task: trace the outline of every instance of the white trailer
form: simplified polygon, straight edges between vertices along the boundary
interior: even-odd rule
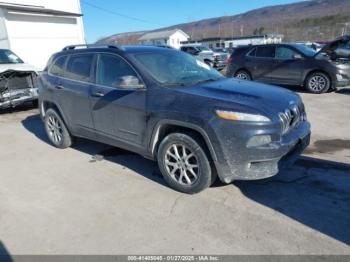
[[[44,68],[50,56],[68,45],[79,44],[86,44],[85,39],[83,23],[80,4],[80,0],[61,0],[57,1],[49,0],[9,0],[4,2],[0,2],[0,49],[10,49],[20,57],[27,63],[32,64],[40,70]]]

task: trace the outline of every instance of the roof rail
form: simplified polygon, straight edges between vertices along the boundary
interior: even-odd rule
[[[81,44],[79,45],[71,45],[64,47],[62,51],[66,51],[78,49],[87,48],[112,48],[114,49],[123,50],[123,48],[121,46],[109,44]]]

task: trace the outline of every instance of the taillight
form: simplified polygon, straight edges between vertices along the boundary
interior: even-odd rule
[[[233,62],[233,58],[231,57],[229,57],[227,61],[228,64],[232,64]]]

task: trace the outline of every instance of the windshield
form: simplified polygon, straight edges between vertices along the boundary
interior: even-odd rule
[[[203,51],[212,51],[208,48],[203,46],[198,46],[195,48],[202,52]]]
[[[302,44],[298,44],[294,46],[296,48],[306,56],[311,57],[315,56],[317,52],[311,48],[306,46],[307,45]]]
[[[0,64],[22,64],[23,62],[19,57],[9,50],[0,50]]]
[[[184,85],[193,84],[206,81],[212,81],[224,78],[219,72],[211,68],[203,62],[196,59],[192,56],[182,52],[174,51],[166,51],[168,52],[151,53],[135,54],[134,56],[138,63],[158,82],[163,85]]]

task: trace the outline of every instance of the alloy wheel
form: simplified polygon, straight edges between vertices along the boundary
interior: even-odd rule
[[[241,72],[237,74],[235,78],[243,80],[248,80],[249,78],[247,74],[243,72]]]
[[[318,75],[316,75],[311,78],[310,77],[309,84],[309,88],[314,91],[317,92],[319,92],[325,89],[327,85],[327,79],[325,77]]]
[[[183,144],[173,144],[167,149],[165,157],[165,166],[167,171],[173,180],[182,185],[189,186],[193,185],[197,181],[199,177],[199,163],[197,158],[194,152]]]
[[[60,122],[55,116],[51,115],[48,119],[47,122],[47,126],[49,135],[53,141],[54,143],[59,144],[62,142],[63,138],[63,131]]]

